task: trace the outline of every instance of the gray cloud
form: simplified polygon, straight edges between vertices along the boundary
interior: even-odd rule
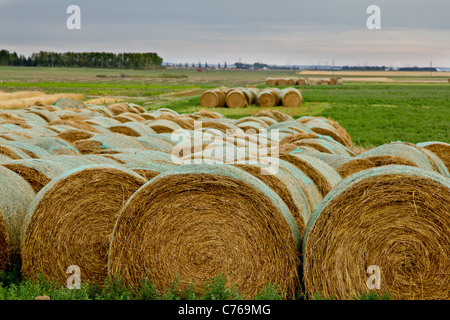
[[[69,51],[156,51],[167,61],[180,62],[236,62],[239,58],[247,62],[307,64],[336,60],[336,64],[344,64],[427,65],[431,59],[435,65],[450,66],[450,23],[448,17],[450,2],[446,0],[430,0],[426,2],[417,0],[339,0],[298,1],[288,0],[234,0],[222,1],[190,0],[133,1],[43,0],[39,1],[25,0],[0,0],[0,47],[26,54],[41,50]],[[82,29],[74,31],[66,29],[66,8],[72,4],[80,5],[82,12]],[[366,29],[366,9],[371,3],[381,6],[382,29],[373,31]]]

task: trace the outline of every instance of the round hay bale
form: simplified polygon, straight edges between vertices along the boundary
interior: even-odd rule
[[[298,78],[296,82],[297,85],[308,85],[309,83],[307,79],[303,78]]]
[[[200,104],[202,107],[213,108],[220,107],[224,107],[226,103],[226,99],[225,95],[222,90],[214,89],[210,90],[208,90],[204,92],[201,96],[200,100]]]
[[[7,168],[0,166],[0,270],[7,268],[8,266],[20,262],[20,236],[21,228],[29,206],[35,197],[35,193],[29,184],[21,177]]]
[[[278,95],[268,90],[264,90],[260,92],[259,92],[256,99],[257,99],[257,104],[262,107],[274,107],[279,105],[280,103],[280,99]]]
[[[49,160],[28,159],[24,160],[14,160],[0,164],[4,167],[21,176],[24,180],[28,182],[33,189],[36,194],[47,184],[52,180],[69,169],[69,167],[61,163],[56,162]]]
[[[239,129],[239,127],[227,121],[226,122],[222,121],[218,122],[219,121],[214,121],[208,120],[202,122],[202,128],[205,129],[216,129],[225,133],[228,131],[235,131]]]
[[[25,277],[33,279],[41,275],[48,280],[53,280],[65,285],[67,278],[67,266],[76,265],[81,268],[84,281],[102,285],[107,275],[107,261],[110,238],[117,217],[125,201],[147,181],[143,178],[130,170],[119,167],[103,165],[92,165],[67,172],[63,175],[49,183],[36,197],[31,206],[26,220],[23,234],[22,257],[22,272]],[[101,205],[97,204],[101,198]]]
[[[294,108],[298,107],[303,103],[303,99],[301,94],[300,91],[294,88],[286,88],[281,91],[281,92],[279,96],[281,103],[284,107],[289,107]]]
[[[110,127],[109,130],[112,132],[123,134],[129,136],[137,137],[150,134],[155,134],[156,132],[150,127],[140,122],[129,122],[119,125]]]
[[[319,119],[315,119],[309,121],[304,124],[311,129],[311,130],[320,135],[324,135],[328,136],[332,138],[336,141],[347,147],[352,147],[353,145],[350,137],[347,133],[343,136],[341,136],[337,129],[329,123],[325,121]]]
[[[219,113],[204,109],[202,109],[192,114],[191,116],[194,116],[194,119],[196,120],[199,118],[195,118],[197,116],[201,118],[220,119],[224,119],[225,117]]]
[[[419,168],[425,169],[442,173],[439,168],[436,164],[436,160],[422,149],[416,145],[408,143],[398,142],[392,142],[394,143],[385,144],[375,148],[368,150],[357,156],[357,158],[365,158],[369,157],[376,156],[388,155],[401,157],[414,163]]]
[[[450,144],[444,142],[432,141],[428,141],[430,142],[426,142],[418,143],[417,146],[418,146],[432,152],[437,156],[438,156],[443,163],[446,167],[449,172],[450,170]]]
[[[256,117],[251,117],[254,118],[259,119],[263,121],[269,126],[274,124],[278,122],[274,119],[266,116],[254,116]]]
[[[155,120],[150,120],[144,123],[149,127],[155,132],[159,134],[160,133],[171,133],[176,130],[181,129],[182,129],[180,125],[175,122],[168,120],[162,119],[159,119]]]
[[[365,170],[348,177],[329,193],[319,206],[309,222],[305,233],[303,258],[305,287],[307,294],[312,295],[318,293],[325,297],[333,297],[339,299],[349,299],[370,291],[368,285],[369,281],[373,282],[373,278],[369,279],[374,269],[368,271],[368,266],[378,266],[380,273],[379,292],[388,293],[391,299],[449,300],[450,290],[448,273],[450,262],[449,250],[450,244],[450,201],[450,180],[434,172],[414,167],[394,165]]]
[[[208,280],[221,274],[227,277],[227,286],[236,284],[238,292],[248,297],[254,297],[267,282],[279,286],[287,298],[292,298],[299,283],[297,248],[300,236],[294,219],[288,208],[276,193],[255,177],[232,166],[226,165],[191,165],[179,167],[159,175],[145,184],[129,200],[121,212],[114,229],[110,248],[108,269],[111,276],[120,273],[122,279],[131,284],[138,284],[142,276],[149,276],[159,288],[168,288],[177,275],[180,280],[180,290],[192,284],[197,288],[201,288]]]
[[[70,130],[64,131],[58,134],[57,137],[64,140],[69,142],[70,143],[80,140],[92,138],[94,135],[94,133],[82,130],[78,130],[74,129],[75,130]]]
[[[114,103],[110,105],[107,106],[107,108],[113,112],[115,116],[119,115],[119,114],[131,112],[131,113],[135,113],[137,112],[133,109],[129,107],[128,103],[122,102],[124,103]]]
[[[306,174],[316,185],[322,196],[325,197],[342,179],[338,173],[331,167],[324,162],[316,158],[308,156],[303,154],[297,153],[292,153],[290,154],[280,154],[280,159],[287,161],[294,165]]]
[[[287,78],[287,85],[296,85],[297,83],[297,78],[293,77],[291,78]]]
[[[371,169],[377,167],[391,165],[401,165],[417,167],[415,163],[404,158],[403,157],[386,155],[380,156],[374,156],[363,158],[351,158],[340,166],[336,171],[340,174],[343,179],[351,175],[364,170]]]
[[[279,77],[281,78],[276,78],[276,84],[279,86],[286,86],[287,84],[287,78],[285,78]]]
[[[266,85],[273,86],[277,85],[277,83],[276,79],[272,78],[266,78],[266,82],[265,80]]]
[[[228,108],[241,108],[248,107],[248,99],[243,92],[244,91],[238,90],[234,90],[227,94],[226,99],[226,104]]]
[[[313,117],[305,116],[297,119],[297,121],[304,124],[312,129],[319,134],[323,135],[327,135],[333,137],[337,141],[349,148],[353,146],[352,140],[350,136],[344,127],[343,127],[337,122],[329,118],[319,117]],[[336,133],[328,127],[331,126],[335,129]],[[331,131],[330,134],[326,131]],[[323,125],[324,122],[327,125]],[[334,136],[332,135],[336,135],[336,139]],[[338,140],[342,139],[342,141]],[[325,131],[322,130],[325,129]]]

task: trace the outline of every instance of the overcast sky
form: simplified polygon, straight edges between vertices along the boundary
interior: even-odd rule
[[[334,58],[336,65],[429,66],[431,59],[433,66],[450,67],[450,0],[308,0],[132,0],[126,1],[110,0],[106,1],[92,0],[0,0],[0,47],[26,55],[42,50],[56,51],[156,52],[167,62],[207,62],[211,64],[240,61],[249,63],[260,62],[271,64],[331,64]],[[365,11],[370,4],[377,4],[381,9],[381,30],[370,30],[365,26],[369,15]],[[69,5],[78,5],[81,9],[81,30],[70,30],[65,26],[69,15],[65,12]]]

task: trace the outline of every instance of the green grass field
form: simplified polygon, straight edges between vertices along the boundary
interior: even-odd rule
[[[450,143],[450,83],[413,83],[397,81],[395,82],[347,82],[342,86],[295,86],[301,89],[305,102],[300,108],[293,109],[278,107],[277,110],[291,115],[297,118],[304,115],[329,117],[337,121],[346,128],[357,146],[368,147],[400,140],[414,143],[433,140]],[[289,71],[280,72],[268,71],[233,71],[207,70],[203,72],[192,70],[131,70],[47,68],[0,67],[0,90],[5,91],[30,90],[39,90],[48,93],[82,93],[88,98],[109,96],[124,97],[127,101],[139,104],[149,109],[164,107],[172,108],[180,113],[190,113],[201,109],[199,102],[201,92],[207,89],[222,86],[232,87],[250,85],[255,85],[259,88],[265,87],[264,80],[268,77],[285,76],[298,76],[295,72]],[[242,109],[231,109],[223,108],[213,110],[232,118],[238,118],[255,114],[262,109],[256,106]]]

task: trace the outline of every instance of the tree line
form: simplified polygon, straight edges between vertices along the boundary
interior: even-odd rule
[[[42,51],[34,53],[30,56],[19,55],[15,52],[10,53],[8,50],[0,50],[0,66],[18,66],[41,67],[75,67],[98,68],[140,69],[149,69],[161,66],[163,59],[155,53],[120,53],[96,52],[67,52],[61,53]]]

